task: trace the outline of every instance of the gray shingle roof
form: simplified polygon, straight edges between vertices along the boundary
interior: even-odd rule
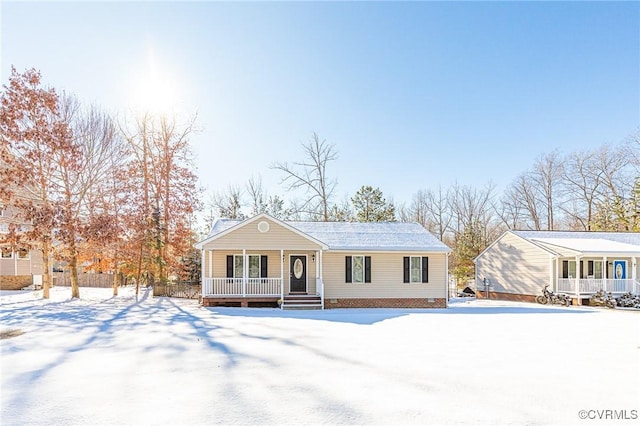
[[[418,223],[386,222],[361,223],[357,222],[311,222],[283,221],[288,225],[309,236],[324,243],[332,250],[402,251],[426,251],[449,252],[450,248],[440,241]],[[214,222],[209,238],[243,222],[238,220],[219,219]]]

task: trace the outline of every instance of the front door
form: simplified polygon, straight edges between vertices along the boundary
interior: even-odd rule
[[[297,292],[306,293],[307,289],[306,280],[306,256],[292,255],[290,258],[290,292]]]

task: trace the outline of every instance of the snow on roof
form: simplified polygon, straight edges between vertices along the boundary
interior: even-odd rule
[[[364,250],[387,251],[427,251],[450,252],[449,247],[445,245],[418,223],[390,222],[374,222],[370,223],[350,222],[312,222],[282,221],[286,224],[315,239],[325,243],[331,250]],[[207,239],[212,237],[244,221],[217,218]]]
[[[515,234],[533,242],[537,242],[554,251],[562,251],[562,249],[568,249],[576,252],[587,253],[598,253],[602,254],[611,253],[640,253],[640,233],[587,232],[555,231],[511,231]]]
[[[286,222],[291,226],[325,243],[333,250],[383,250],[398,251],[402,250],[409,251],[451,251],[448,247],[420,225],[416,223],[392,222],[375,222],[371,223],[349,222]]]

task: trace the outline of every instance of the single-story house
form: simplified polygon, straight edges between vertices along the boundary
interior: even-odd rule
[[[515,300],[533,301],[546,284],[555,292],[570,295],[579,304],[601,289],[614,295],[630,292],[638,294],[640,290],[639,278],[640,274],[640,233],[595,232],[543,231],[507,231],[475,258],[476,282],[479,296],[484,296],[487,283],[490,297]]]
[[[351,307],[400,307],[415,308],[432,307],[445,308],[447,303],[448,247],[417,223],[386,222],[382,223],[315,222],[282,221],[267,214],[261,214],[245,220],[216,219],[208,237],[195,245],[202,251],[202,299],[205,306],[228,304],[243,306],[280,303],[283,308],[294,307],[336,308]]]

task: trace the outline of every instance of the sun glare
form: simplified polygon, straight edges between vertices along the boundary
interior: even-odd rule
[[[148,49],[148,55],[147,62],[143,69],[138,70],[133,80],[133,86],[130,92],[130,97],[131,106],[136,112],[158,114],[163,114],[176,113],[179,106],[179,90],[176,79],[172,75],[169,68],[165,65],[161,65],[152,49]]]

